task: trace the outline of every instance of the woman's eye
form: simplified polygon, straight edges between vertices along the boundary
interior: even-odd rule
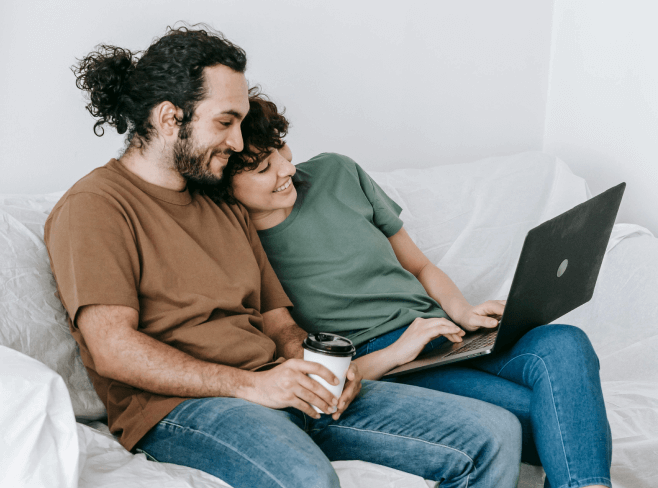
[[[261,170],[258,171],[258,173],[263,173],[269,169],[270,165],[270,164],[271,163],[267,162],[265,167]]]

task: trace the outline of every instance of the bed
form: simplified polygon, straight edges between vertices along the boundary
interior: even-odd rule
[[[229,486],[220,480],[197,470],[169,464],[154,463],[123,450],[102,421],[106,411],[92,387],[67,326],[65,313],[57,298],[43,239],[43,226],[48,213],[62,192],[44,195],[0,195],[0,433],[0,486],[17,487],[182,487],[199,488]],[[530,228],[591,197],[586,182],[572,173],[564,162],[543,153],[531,152],[486,159],[471,163],[370,173],[386,192],[402,206],[406,230],[429,258],[451,276],[471,303],[507,296],[525,233]],[[580,326],[587,332],[600,358],[603,389],[613,437],[612,485],[619,488],[652,488],[658,484],[658,240],[644,227],[623,223],[614,227],[592,300],[556,321]],[[395,470],[358,461],[334,462],[343,488],[426,488],[434,483]],[[542,468],[523,465],[519,487],[542,487]]]

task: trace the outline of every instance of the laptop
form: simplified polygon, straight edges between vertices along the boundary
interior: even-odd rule
[[[592,299],[597,278],[626,185],[622,183],[529,230],[525,239],[502,317],[495,329],[480,329],[472,333],[467,332],[460,343],[446,342],[434,350],[421,354],[415,360],[389,371],[384,377],[393,377],[502,351],[512,346],[528,331],[538,326],[548,324]]]

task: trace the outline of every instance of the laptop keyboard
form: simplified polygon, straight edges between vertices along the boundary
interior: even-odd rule
[[[461,347],[449,353],[444,357],[448,357],[489,346],[494,344],[497,336],[497,329],[484,335]]]

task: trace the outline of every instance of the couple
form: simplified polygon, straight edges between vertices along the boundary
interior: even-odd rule
[[[427,343],[441,335],[457,341],[463,332],[446,319],[448,315],[465,329],[494,325],[503,305],[493,301],[471,308],[448,278],[427,262],[403,230],[398,208],[353,161],[326,154],[297,167],[297,176],[283,139],[288,125],[272,103],[255,94],[248,98],[245,52],[216,33],[180,28],[155,41],[138,61],[129,51],[105,45],[82,60],[77,69],[78,86],[90,95],[88,109],[97,119],[95,130],[108,123],[129,136],[126,152],[76,183],[54,208],[44,229],[53,272],[86,368],[108,411],[108,424],[124,446],[156,460],[192,466],[216,475],[236,487],[340,486],[329,460],[359,459],[385,465],[441,482],[441,486],[515,486],[520,452],[519,418],[523,427],[525,459],[544,464],[551,486],[609,486],[610,438],[601,397],[596,358],[585,336],[575,328],[549,326],[536,329],[506,354],[465,367],[443,368],[391,382],[372,381],[400,362],[411,360]],[[350,336],[359,348],[342,396],[335,398],[306,374],[317,374],[332,384],[338,380],[320,365],[300,360],[305,331],[296,324]],[[262,239],[279,277],[263,252]],[[328,415],[318,415],[310,405],[320,406]],[[565,361],[574,369],[564,374]]]

